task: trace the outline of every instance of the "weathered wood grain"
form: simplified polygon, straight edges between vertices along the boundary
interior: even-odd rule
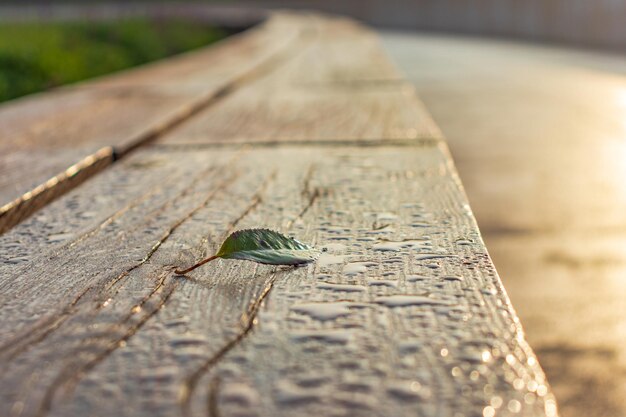
[[[94,175],[100,172],[111,164],[114,158],[113,148],[106,147],[84,158],[47,181],[43,184],[37,185],[30,191],[25,193],[11,202],[0,207],[0,234],[5,232],[65,192],[75,187]],[[23,163],[28,164],[32,163],[31,154],[30,157],[25,157]],[[62,168],[64,160],[57,165]]]
[[[457,178],[441,145],[409,148],[308,147],[247,150],[142,151],[47,208],[0,239],[5,257],[20,248],[12,243],[22,231],[37,229],[37,217],[45,216],[58,228],[66,217],[80,217],[94,208],[109,207],[110,213],[72,230],[67,241],[40,243],[38,252],[22,256],[22,263],[1,265],[1,281],[1,415],[21,408],[20,415],[204,415],[209,407],[224,415],[437,415],[479,415],[491,404],[502,404],[501,415],[515,414],[505,407],[520,407],[519,415],[550,415],[553,399],[485,250]],[[231,229],[267,225],[329,250],[317,264],[303,268],[274,268],[246,262],[216,261],[184,278],[173,275],[172,267],[188,264],[214,250]],[[144,195],[107,204],[105,192],[118,177],[120,182],[132,170],[134,182],[145,182]],[[70,203],[74,198],[83,201],[80,208]],[[150,182],[157,175],[163,182]]]
[[[293,17],[289,19],[277,15],[259,27],[224,41],[215,46],[112,76],[47,93],[37,95],[3,105],[0,114],[0,206],[15,207],[21,197],[103,147],[111,147],[118,156],[153,139],[250,79],[261,76],[275,65],[280,65],[285,53],[298,42],[310,19]],[[4,217],[18,218],[14,213]]]
[[[365,89],[334,85],[330,86],[298,87],[275,89],[267,84],[255,89],[245,89],[223,100],[209,111],[203,112],[160,141],[164,144],[197,144],[270,143],[298,142],[343,141],[374,142],[388,140],[437,140],[439,136],[429,117],[415,101],[413,89],[409,86],[379,85]]]
[[[485,248],[446,147],[436,127],[415,96],[377,49],[375,40],[364,28],[346,20],[307,15],[293,18],[299,28],[298,51],[258,64],[253,77],[243,76],[205,110],[193,113],[189,119],[56,201],[0,237],[0,415],[19,416],[305,416],[557,416],[555,401]],[[173,271],[213,252],[232,230],[257,226],[273,228],[327,250],[318,262],[301,268],[270,267],[247,262],[217,260],[182,278]],[[171,93],[178,88],[168,80],[191,74],[184,59],[177,70],[165,65],[132,80],[103,80],[93,91],[136,88]],[[203,77],[179,85],[182,91],[192,91]]]
[[[307,32],[312,42],[284,66],[286,68],[275,74],[284,86],[292,84],[316,84],[339,83],[350,84],[403,81],[404,79],[381,46],[380,41],[376,34],[365,27],[350,19],[340,18],[333,16],[313,16],[312,28]]]
[[[413,87],[403,80],[384,54],[376,38],[363,28],[351,22],[340,19],[318,19],[310,30],[307,43],[292,59],[245,88],[227,97],[163,138],[162,142],[173,144],[207,144],[342,141],[375,142],[383,140],[437,140],[442,135],[415,95]]]

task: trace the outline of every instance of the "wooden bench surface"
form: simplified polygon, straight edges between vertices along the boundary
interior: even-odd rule
[[[83,179],[64,175],[63,170],[77,163],[86,178],[113,162],[115,155],[122,155],[162,134],[204,107],[210,106],[213,101],[248,78],[253,78],[266,67],[272,68],[275,60],[290,51],[293,43],[303,34],[298,19],[278,16],[241,35],[231,37],[210,48],[181,55],[161,62],[94,81],[78,84],[51,92],[32,96],[3,106],[0,113],[0,234],[59,196],[60,187],[56,187],[58,181],[72,187]],[[51,184],[46,184],[46,180],[61,173]]]
[[[37,166],[35,174],[45,179],[103,147],[98,157],[85,162],[97,167],[76,182],[79,166],[46,187],[48,197],[32,207],[33,216],[23,220],[20,215],[37,193],[5,209],[6,231],[0,238],[0,416],[509,416],[557,416],[555,401],[483,243],[444,140],[411,88],[386,58],[371,31],[351,21],[319,15],[279,13],[257,28],[206,50],[10,105],[0,112],[1,120],[11,120],[11,141],[2,154],[2,166],[23,157],[15,175],[28,175],[28,163]],[[232,230],[251,227],[270,227],[327,250],[316,263],[301,268],[273,267],[241,261],[217,260],[181,278],[172,270],[212,253]],[[0,195],[11,200],[42,180],[33,178],[9,192],[5,181]],[[29,124],[39,114],[41,128]],[[102,113],[88,111],[101,106],[108,108]],[[114,163],[114,152],[125,157]]]

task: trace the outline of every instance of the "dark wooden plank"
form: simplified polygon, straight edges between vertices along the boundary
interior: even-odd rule
[[[8,208],[16,206],[22,196],[105,146],[112,147],[118,156],[161,134],[237,86],[265,71],[281,61],[281,54],[295,45],[310,19],[276,15],[259,27],[224,41],[214,46],[116,75],[58,90],[52,93],[41,94],[4,104],[0,111],[0,207]],[[0,210],[0,216],[15,218],[20,216]]]
[[[525,416],[552,415],[553,398],[487,254],[444,145],[401,148],[307,147],[248,150],[142,151],[40,212],[56,226],[67,216],[80,217],[93,206],[108,206],[106,190],[137,166],[133,181],[158,177],[163,182],[145,186],[144,195],[111,204],[110,219],[91,223],[90,231],[61,242],[46,242],[19,264],[1,263],[0,310],[1,415],[19,409],[21,415],[204,415],[208,407],[224,415],[438,415],[479,415],[492,405],[506,416],[509,405]],[[185,265],[215,249],[230,229],[254,226],[272,227],[329,250],[318,263],[304,268],[276,268],[244,262],[217,261],[182,279],[171,272],[174,266]],[[5,257],[20,251],[14,236],[37,227],[36,216],[0,238]],[[74,197],[84,202],[80,209],[69,203]]]

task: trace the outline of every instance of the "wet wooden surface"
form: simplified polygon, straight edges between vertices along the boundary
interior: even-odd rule
[[[0,236],[0,416],[69,416],[92,415],[141,416],[410,416],[557,415],[554,399],[486,250],[443,139],[418,100],[378,50],[370,31],[349,21],[314,15],[298,18],[300,51],[264,67],[262,76],[249,78],[177,127],[166,132]],[[301,268],[273,267],[241,261],[218,260],[182,278],[172,270],[213,252],[232,230],[256,226],[273,228],[326,250],[318,262]],[[314,112],[330,96],[341,97],[340,104],[302,128],[281,118],[288,107]],[[235,106],[223,111],[230,100],[243,103],[254,100],[237,119]],[[273,116],[254,123],[248,109],[256,107]],[[346,61],[353,44],[368,52]],[[210,132],[185,142],[183,132]],[[292,68],[306,68],[309,59],[311,68],[328,65],[309,74]],[[404,100],[404,108],[385,106]],[[278,104],[288,94],[292,104]],[[220,139],[215,132],[234,132]],[[363,105],[365,95],[376,105]],[[317,56],[338,57],[320,61]]]
[[[118,155],[152,140],[183,121],[202,108],[210,106],[225,90],[234,89],[246,79],[260,76],[275,65],[302,34],[298,17],[283,18],[279,16],[245,33],[229,38],[210,48],[185,54],[160,62],[93,81],[76,84],[50,93],[39,94],[4,104],[0,111],[0,234],[22,219],[25,212],[15,208],[27,206],[41,208],[42,204],[32,191],[70,166],[92,156],[102,148],[109,147]]]

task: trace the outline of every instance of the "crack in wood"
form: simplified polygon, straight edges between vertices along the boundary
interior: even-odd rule
[[[213,199],[216,194],[222,191],[236,179],[238,175],[234,175],[222,183],[212,191],[202,203],[168,229],[152,247],[146,255],[140,262],[134,265],[122,273],[108,284],[104,289],[108,291],[130,273],[147,262],[164,242],[168,239],[171,234],[187,220],[193,216],[199,210],[206,207],[209,202]],[[187,187],[173,199],[169,200],[157,210],[154,211],[150,214],[153,216],[164,211],[168,208],[176,201],[188,195],[198,182],[204,179],[206,175],[215,170],[215,168],[210,168],[197,175]],[[233,160],[237,159],[236,156]]]
[[[306,199],[306,203],[297,216],[293,219],[288,221],[286,228],[290,229],[297,220],[302,218],[314,204],[318,198],[329,195],[329,189],[320,187],[315,187],[311,188],[310,182],[314,173],[317,168],[313,163],[309,168],[303,182],[303,188],[302,186],[301,196]]]
[[[81,364],[68,366],[58,374],[46,391],[40,405],[38,416],[45,416],[50,410],[57,392],[61,386],[66,386],[72,382],[72,386],[90,370],[116,350],[122,342],[126,342],[133,335],[153,316],[154,316],[167,301],[177,287],[178,282],[165,286],[165,280],[175,267],[171,266],[167,268],[167,273],[162,274],[159,282],[150,294],[132,307],[129,314],[124,317],[117,325],[125,325],[139,311],[163,288],[163,295],[156,307],[146,315],[137,323],[129,327],[124,335],[110,343],[108,347],[93,359]],[[216,194],[222,191],[238,178],[240,174],[234,173],[219,184],[201,203],[177,221],[168,229],[140,262],[130,267],[116,278],[105,290],[110,291],[114,285],[133,271],[146,263],[177,229],[201,209],[206,207]],[[92,287],[89,287],[65,308],[62,318],[56,317],[51,322],[41,325],[46,329],[36,338],[31,343],[41,342],[55,330],[59,328],[72,314],[73,308]],[[190,193],[193,184],[180,194],[175,198],[180,198]],[[16,353],[21,353],[30,343],[29,339],[27,345],[23,345],[19,350],[15,349]],[[102,308],[102,303],[98,303],[95,312]],[[104,298],[111,298],[107,294]]]
[[[254,299],[251,303],[247,311],[243,313],[240,321],[243,326],[242,330],[231,340],[227,343],[186,378],[179,395],[183,415],[187,416],[191,416],[191,405],[190,400],[197,386],[199,379],[224,357],[230,351],[242,341],[251,331],[256,323],[256,316],[262,303],[271,291],[278,274],[283,274],[291,271],[290,270],[278,271],[274,269],[266,285],[259,296]]]
[[[201,377],[219,362],[224,356],[241,342],[252,330],[257,322],[257,315],[263,302],[268,296],[271,291],[278,276],[290,272],[294,268],[291,268],[280,271],[274,268],[268,281],[259,295],[251,300],[247,310],[243,312],[240,318],[241,331],[230,341],[209,358],[192,373],[186,379],[179,393],[179,401],[181,405],[183,416],[191,416],[191,398]],[[317,167],[313,163],[309,168],[304,178],[301,194],[306,200],[305,204],[303,208],[295,219],[289,221],[286,228],[290,229],[296,220],[303,217],[314,204],[320,196],[328,195],[318,187],[311,188],[311,180]],[[209,412],[209,417],[218,414],[211,414],[211,410],[218,411],[217,398],[211,398],[216,395],[211,386],[209,388],[208,401],[210,405]],[[274,177],[275,173],[270,176],[270,179]],[[239,217],[241,219],[246,216],[243,215]],[[255,208],[258,205],[253,203]],[[246,212],[250,212],[250,208]]]
[[[66,384],[74,378],[74,385],[77,380],[116,350],[121,342],[125,342],[141,328],[150,318],[156,314],[167,301],[177,287],[179,282],[173,282],[156,308],[142,319],[137,325],[131,326],[128,332],[117,340],[112,342],[101,354],[91,361],[78,368],[67,368],[58,375],[48,389],[41,404],[39,416],[44,416],[51,409],[53,400],[60,386]],[[200,210],[206,207],[216,194],[224,189],[238,178],[239,174],[235,173],[213,190],[201,203],[172,225],[162,236],[142,260],[125,271],[114,283],[119,282],[123,277],[127,276],[134,270],[145,264],[179,227]],[[131,308],[131,312],[118,324],[125,324],[131,319],[137,310],[141,311],[142,307],[163,287],[165,279],[176,267],[170,266],[157,285],[149,295]],[[193,186],[190,186],[182,193],[178,197],[188,194]],[[106,287],[110,289],[113,285]]]
[[[207,417],[221,417],[221,414],[219,410],[218,401],[219,395],[219,391],[221,384],[221,379],[219,376],[215,376],[209,385],[209,394],[207,400]]]
[[[74,308],[83,297],[95,287],[89,286],[67,305],[56,315],[50,317],[38,325],[30,328],[21,335],[0,346],[0,355],[5,351],[9,352],[7,359],[11,360],[25,352],[34,345],[43,341],[74,314]],[[205,207],[213,198],[216,194],[222,191],[236,179],[239,175],[233,175],[226,180],[219,184],[207,197],[202,203],[168,229],[141,261],[121,273],[105,286],[96,303],[95,313],[103,307],[104,301],[110,299],[116,295],[119,290],[110,293],[113,288],[133,271],[147,262],[174,231],[199,210]],[[163,211],[175,201],[189,194],[195,185],[204,178],[206,174],[215,168],[210,168],[197,175],[189,186],[174,198],[161,207],[159,211]],[[78,238],[84,240],[113,221],[112,216],[95,229]],[[114,216],[118,217],[127,210],[120,210]],[[231,163],[240,156],[236,155],[230,162]]]
[[[178,282],[174,282],[160,302],[157,308],[142,319],[137,325],[133,326],[120,338],[110,343],[108,347],[95,358],[82,365],[76,366],[69,366],[60,372],[46,391],[40,406],[38,416],[43,417],[51,410],[54,399],[61,386],[73,385],[67,391],[72,391],[73,386],[90,370],[116,350],[122,342],[126,342],[133,335],[153,316],[157,313],[178,286]],[[240,173],[234,173],[227,179],[221,182],[201,203],[177,221],[168,229],[140,262],[132,266],[117,277],[105,290],[109,290],[116,284],[133,271],[146,263],[177,229],[200,210],[206,207],[216,194],[222,191],[239,177]],[[276,176],[276,171],[273,171],[258,189],[250,205],[235,219],[229,225],[230,230],[234,229],[239,222],[262,202],[262,195],[268,185]],[[159,283],[149,295],[131,308],[131,312],[117,325],[124,325],[132,318],[136,311],[141,311],[142,307],[163,287],[167,274],[162,276]],[[175,198],[169,201],[168,204],[190,193],[196,180],[204,175],[199,175],[194,182]],[[241,154],[237,154],[230,163],[239,158]],[[98,303],[96,311],[102,308],[102,303]],[[172,266],[168,270],[170,274],[176,267]],[[103,298],[109,298],[109,294]]]
[[[166,183],[162,183],[132,202],[108,217],[98,225],[89,231],[81,235],[76,239],[69,243],[66,247],[70,248],[76,246],[77,244],[94,235],[109,225],[114,221],[130,210],[138,206],[142,203],[146,201],[151,197],[162,192],[162,190],[166,188]],[[204,176],[209,174],[218,168],[211,167],[204,171],[196,177],[190,186],[196,185],[198,181],[204,178]],[[182,192],[178,197],[182,196]]]
[[[15,337],[1,346],[0,347],[0,354],[3,361],[11,361],[25,351],[28,347],[33,345],[42,341],[63,324],[74,312],[74,308],[78,303],[93,287],[88,287],[81,292],[67,305],[63,308],[59,315],[55,316],[49,317],[37,325],[30,328],[19,336]]]
[[[122,344],[126,342],[151,318],[165,305],[178,285],[177,280],[165,286],[165,281],[170,275],[174,267],[172,266],[162,272],[159,281],[151,293],[131,308],[129,313],[125,317],[118,325],[122,325],[127,323],[132,319],[134,315],[143,311],[148,303],[155,295],[163,290],[158,302],[155,307],[150,310],[136,323],[128,327],[125,333],[120,337],[110,342],[107,347],[94,358],[82,364],[66,366],[54,379],[47,389],[41,402],[37,415],[39,417],[45,416],[51,409],[57,393],[62,387],[67,387],[68,391],[72,391],[77,382],[81,379],[98,364],[119,348]]]

